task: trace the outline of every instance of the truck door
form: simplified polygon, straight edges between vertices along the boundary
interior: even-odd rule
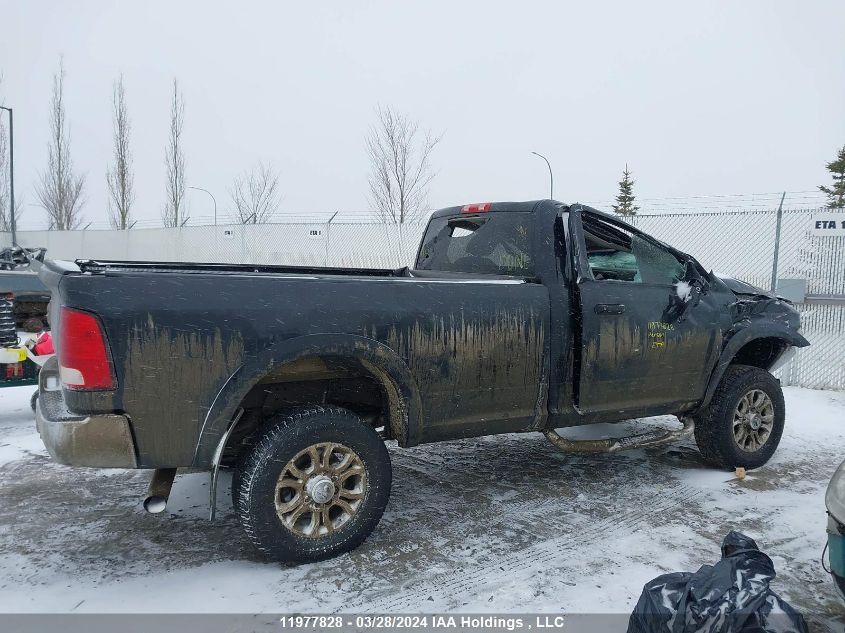
[[[715,301],[706,294],[693,306],[685,278],[686,258],[652,238],[606,216],[575,207],[570,214],[570,231],[577,274],[576,294],[580,302],[581,332],[580,354],[576,349],[576,404],[581,412],[636,411],[639,415],[677,412],[679,405],[703,398],[709,373],[721,343]]]

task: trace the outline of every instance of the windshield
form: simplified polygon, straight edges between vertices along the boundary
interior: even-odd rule
[[[531,213],[503,212],[479,215],[432,218],[424,237],[416,265],[416,269],[474,273],[481,273],[527,277],[534,275],[534,264],[532,260],[532,246],[533,218]]]

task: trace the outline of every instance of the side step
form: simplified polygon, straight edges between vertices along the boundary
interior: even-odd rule
[[[690,436],[694,430],[694,420],[690,417],[685,417],[680,420],[683,426],[677,430],[656,430],[620,438],[612,438],[597,440],[571,440],[563,437],[553,430],[547,430],[543,433],[551,443],[564,452],[587,453],[615,452],[626,450],[658,446],[676,441]]]

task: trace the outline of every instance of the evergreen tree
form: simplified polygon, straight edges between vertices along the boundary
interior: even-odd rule
[[[630,176],[627,164],[623,173],[623,178],[619,183],[619,193],[616,198],[616,204],[612,206],[614,212],[621,216],[634,216],[640,208],[634,204],[635,198],[633,191],[634,180]]]
[[[827,207],[833,209],[845,209],[845,145],[838,152],[837,159],[826,164],[826,168],[832,175],[833,183],[832,187],[822,186],[818,188],[827,195],[829,199]]]

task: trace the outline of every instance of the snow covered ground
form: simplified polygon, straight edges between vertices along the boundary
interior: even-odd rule
[[[845,456],[845,393],[786,388],[787,428],[779,450],[768,465],[739,482],[732,474],[703,468],[692,442],[655,451],[636,451],[614,456],[573,456],[560,453],[537,433],[465,440],[402,450],[391,446],[395,481],[388,510],[374,534],[357,551],[327,562],[291,568],[263,562],[246,541],[230,508],[227,474],[222,481],[218,521],[207,522],[207,473],[179,474],[166,514],[148,516],[139,505],[150,475],[143,471],[76,469],[53,464],[38,438],[29,404],[32,387],[0,389],[0,612],[418,612],[422,611],[620,613],[631,611],[645,581],[666,571],[693,570],[718,558],[721,538],[732,528],[750,534],[773,559],[779,575],[773,587],[823,630],[828,622],[845,623],[845,610],[820,562],[825,536],[824,491],[831,473]],[[607,426],[591,431],[619,433],[621,429]]]

